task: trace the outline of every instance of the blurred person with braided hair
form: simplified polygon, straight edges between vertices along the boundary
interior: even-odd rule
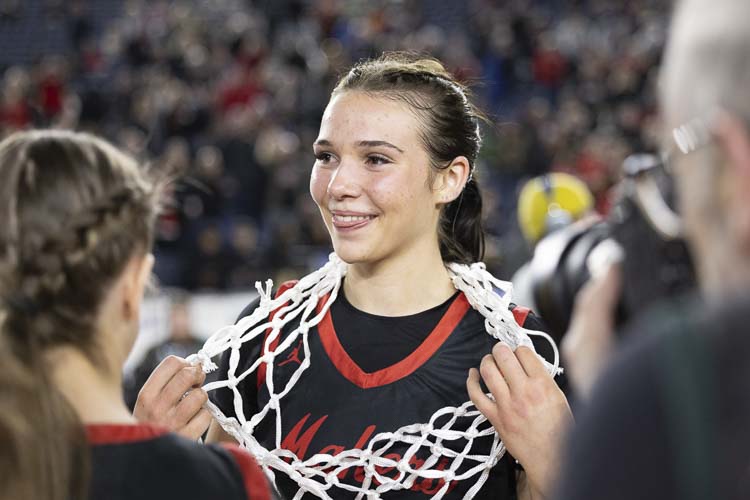
[[[178,495],[185,498],[269,498],[268,484],[252,458],[236,447],[206,447],[170,433],[164,428],[139,422],[129,413],[122,396],[122,366],[137,336],[141,300],[154,262],[150,251],[162,182],[151,178],[136,163],[108,143],[90,135],[51,130],[17,133],[0,142],[0,371],[0,498],[19,500],[65,500],[73,498],[156,499]],[[196,385],[202,383],[202,373],[175,358],[168,361],[177,368],[170,373]],[[172,395],[185,406],[198,409],[205,400],[205,392]]]
[[[355,454],[372,445],[371,438],[415,423],[426,423],[439,409],[457,407],[469,401],[465,380],[471,367],[499,364],[516,376],[515,381],[534,386],[538,396],[532,401],[516,390],[504,400],[506,426],[499,433],[509,452],[494,467],[481,463],[482,479],[451,480],[473,468],[478,456],[489,456],[494,437],[492,428],[463,451],[475,458],[450,462],[462,450],[464,441],[442,442],[452,452],[435,457],[429,448],[414,452],[408,444],[392,442],[380,466],[343,467],[332,484],[329,472],[337,466],[321,467],[312,480],[293,475],[283,462],[275,463],[275,481],[282,495],[297,498],[304,492],[344,499],[384,481],[390,491],[378,493],[386,498],[422,498],[439,494],[445,498],[512,498],[545,493],[556,458],[545,451],[557,449],[554,441],[569,420],[568,402],[530,347],[519,347],[515,353],[488,333],[484,316],[453,280],[449,265],[478,263],[483,256],[482,204],[476,167],[481,141],[481,114],[470,101],[467,90],[437,61],[399,52],[356,64],[338,83],[327,106],[313,150],[315,157],[309,188],[328,229],[336,255],[331,260],[346,265],[345,277],[334,277],[337,288],[325,296],[312,295],[298,307],[320,311],[307,340],[294,340],[301,320],[292,318],[275,340],[262,335],[224,353],[218,380],[244,373],[236,387],[218,388],[210,396],[225,417],[256,422],[274,400],[273,387],[294,387],[279,403],[278,421],[263,417],[251,433],[268,460],[280,455],[300,469],[302,461]],[[542,330],[541,323],[530,311],[503,303],[506,329]],[[241,318],[260,314],[268,318],[260,298],[243,310]],[[215,420],[208,434],[208,440],[233,439]],[[402,485],[404,467],[428,473]],[[276,345],[286,346],[248,377]],[[542,341],[535,347],[551,361],[551,348]],[[280,286],[277,297],[298,286],[292,282]],[[298,377],[300,366],[309,361],[311,369]],[[373,483],[366,476],[376,473],[381,475]],[[525,468],[521,472],[513,457]]]

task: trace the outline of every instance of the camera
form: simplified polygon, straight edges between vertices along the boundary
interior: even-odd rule
[[[527,270],[527,278],[536,313],[544,320],[555,340],[559,342],[569,327],[576,295],[591,276],[591,258],[605,246],[611,246],[614,241],[621,250],[622,293],[617,310],[617,324],[622,325],[635,313],[644,309],[662,298],[688,292],[696,286],[695,272],[687,246],[681,236],[679,220],[674,211],[674,189],[664,161],[658,155],[641,154],[628,157],[623,164],[623,179],[616,187],[615,203],[608,217],[583,220],[555,231],[539,241]]]

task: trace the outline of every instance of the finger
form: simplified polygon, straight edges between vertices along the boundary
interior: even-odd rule
[[[170,407],[176,404],[183,396],[187,392],[193,388],[199,386],[205,379],[205,375],[200,366],[189,366],[176,373],[163,389],[159,397],[162,399],[163,403]]]
[[[172,416],[174,423],[172,427],[178,429],[194,418],[197,413],[199,413],[204,404],[208,401],[208,396],[206,392],[200,389],[194,389],[189,391],[185,397],[178,403]]]
[[[479,374],[489,390],[493,395],[497,401],[501,401],[506,400],[509,396],[510,392],[506,382],[503,377],[492,355],[486,355],[482,360],[480,364]]]
[[[593,277],[586,283],[577,296],[576,307],[586,309],[595,308],[598,310],[614,310],[619,300],[622,280],[620,267],[616,264],[612,264],[604,271],[599,275]]]
[[[620,295],[622,278],[620,266],[616,264],[611,264],[606,270],[596,281],[596,290],[603,303],[608,304],[612,309],[617,304]]]
[[[516,357],[515,353],[506,345],[502,343],[497,343],[493,348],[492,355],[511,393],[517,391],[527,381],[528,377],[526,373]]]
[[[480,376],[478,370],[472,367],[469,371],[469,375],[467,381],[467,388],[469,396],[471,400],[479,411],[488,418],[495,413],[496,409],[495,403],[485,394],[480,384]]]
[[[527,347],[521,346],[516,349],[515,354],[525,373],[530,377],[546,377],[550,376],[545,367],[535,352]]]
[[[145,383],[139,394],[138,399],[151,400],[157,397],[164,387],[174,376],[177,373],[184,368],[191,365],[183,359],[173,355],[169,355],[153,371]]]
[[[210,413],[207,409],[203,408],[192,418],[188,424],[181,428],[178,432],[181,435],[193,439],[197,439],[205,433],[212,421],[212,417]]]
[[[220,424],[214,419],[212,419],[206,437],[206,443],[228,442],[237,444],[237,440],[220,426]]]

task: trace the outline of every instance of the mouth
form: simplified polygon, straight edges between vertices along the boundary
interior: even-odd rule
[[[344,232],[348,232],[357,230],[366,226],[377,217],[376,215],[351,212],[334,211],[332,214],[332,224],[337,231]]]

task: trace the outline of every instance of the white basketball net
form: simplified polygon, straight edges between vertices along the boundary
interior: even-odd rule
[[[486,419],[469,401],[458,407],[446,407],[435,412],[427,423],[416,423],[373,436],[364,449],[349,449],[335,455],[319,453],[303,461],[294,453],[281,447],[282,432],[281,427],[282,401],[310,365],[309,333],[322,319],[337,296],[348,266],[332,253],[327,265],[301,279],[296,285],[273,299],[271,279],[264,288],[256,282],[260,298],[259,306],[252,314],[214,333],[199,352],[190,357],[189,361],[202,364],[204,371],[209,372],[218,368],[210,359],[230,348],[228,379],[209,383],[203,388],[207,391],[228,387],[232,392],[236,418],[226,416],[211,402],[207,403],[209,410],[222,427],[249,451],[273,480],[276,470],[294,480],[300,487],[294,499],[300,499],[305,492],[328,500],[337,489],[356,493],[356,498],[378,498],[387,491],[409,489],[416,481],[426,479],[443,480],[442,487],[433,497],[441,499],[453,482],[479,476],[463,498],[472,499],[487,480],[490,470],[504,454],[506,448]],[[511,283],[498,280],[487,272],[483,263],[468,265],[451,264],[447,266],[454,286],[465,294],[470,304],[485,317],[485,328],[490,335],[514,349],[520,345],[535,349],[528,335],[541,335],[548,339],[554,350],[554,364],[543,360],[548,372],[555,375],[561,372],[557,347],[547,333],[527,331],[517,324],[509,307],[512,289]],[[258,413],[247,418],[238,384],[258,370],[262,363],[266,364],[265,384],[271,399]],[[273,374],[275,358],[302,340],[305,357],[284,387],[275,387]],[[248,370],[237,374],[241,345],[262,335],[270,329],[261,355]],[[253,434],[257,426],[271,411],[275,412],[275,447],[269,450],[260,444]],[[339,475],[349,469],[362,467],[365,479],[360,486],[339,481]],[[489,455],[476,455],[472,447],[474,440],[482,436],[494,436]],[[282,329],[297,318],[300,322],[272,352],[270,345],[280,337]],[[396,443],[409,448],[398,461],[385,457]],[[432,454],[416,469],[409,462],[420,449]],[[439,469],[434,467],[444,457],[449,460],[448,466]],[[319,313],[317,309],[320,298],[329,295]],[[269,316],[275,309],[277,314],[269,322]],[[385,468],[389,470],[389,478],[382,474]],[[443,446],[446,441],[451,442],[451,447]],[[496,288],[505,292],[501,297]],[[457,472],[463,463],[463,472]]]

